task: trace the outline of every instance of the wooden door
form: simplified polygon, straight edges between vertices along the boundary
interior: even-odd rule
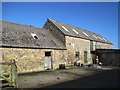
[[[84,61],[86,64],[87,60],[87,51],[84,51]]]

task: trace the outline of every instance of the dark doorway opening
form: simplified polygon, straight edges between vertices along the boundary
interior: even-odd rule
[[[46,51],[48,52],[45,52],[45,56],[51,56],[51,52],[50,51]]]

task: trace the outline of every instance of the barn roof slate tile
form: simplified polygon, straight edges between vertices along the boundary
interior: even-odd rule
[[[1,44],[0,42],[1,46],[5,46],[20,47],[38,48],[44,48],[48,49],[46,48],[61,49],[65,49],[65,48],[64,44],[53,35],[51,34],[49,30],[38,28],[37,28],[33,26],[24,25],[10,22],[6,21],[2,21],[2,25],[0,25],[1,28],[2,26],[1,30],[2,28],[2,32],[1,31],[0,33],[2,33],[2,36],[1,40],[0,41],[2,42]]]
[[[85,30],[71,25],[60,22],[49,18],[47,20],[51,21],[54,25],[55,25],[66,35],[76,37],[82,38],[95,41],[101,42],[105,43],[112,44],[111,42],[106,39],[102,36],[98,34]],[[76,33],[75,31],[76,29]],[[68,30],[65,30],[66,29]]]

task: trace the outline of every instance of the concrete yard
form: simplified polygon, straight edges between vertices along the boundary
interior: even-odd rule
[[[80,67],[75,67],[73,68],[64,70],[60,70],[44,71],[34,73],[19,75],[18,80],[19,89],[20,88],[119,88],[119,83],[120,85],[119,78],[120,71],[119,69],[103,68],[96,68]]]

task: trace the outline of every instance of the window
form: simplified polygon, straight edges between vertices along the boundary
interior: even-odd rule
[[[97,39],[98,39],[94,34],[93,36]]]
[[[38,39],[38,37],[36,36],[33,37],[36,39]]]
[[[71,29],[77,34],[79,34],[75,29]]]
[[[108,41],[104,38],[102,38],[106,41]]]
[[[79,52],[77,51],[76,50],[75,57],[79,59]]]
[[[45,56],[51,56],[51,51],[47,51],[46,53],[45,51]]]
[[[37,35],[32,33],[31,34],[34,39],[38,39]]]
[[[70,31],[66,28],[67,27],[62,26],[62,28],[68,32]]]
[[[100,38],[99,36],[98,38],[102,40],[101,36]]]
[[[87,36],[88,37],[90,36],[86,33],[84,31],[83,34]]]

